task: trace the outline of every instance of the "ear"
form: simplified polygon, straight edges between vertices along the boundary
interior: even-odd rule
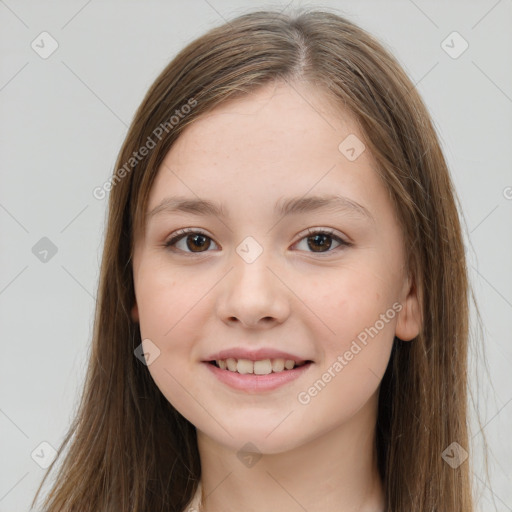
[[[405,282],[400,302],[402,307],[398,315],[395,332],[396,337],[403,341],[409,341],[415,338],[420,333],[423,322],[419,291],[414,279],[410,275]]]
[[[138,306],[135,300],[135,303],[131,310],[131,315],[132,321],[138,323],[139,321],[139,317]]]

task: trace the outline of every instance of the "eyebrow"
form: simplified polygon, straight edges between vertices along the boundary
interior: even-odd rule
[[[295,214],[309,213],[314,211],[323,210],[346,213],[365,218],[374,222],[374,218],[367,208],[353,200],[344,196],[336,195],[324,195],[320,196],[293,197],[277,201],[275,208],[275,214],[283,217]],[[187,213],[203,216],[229,217],[220,204],[208,200],[189,198],[179,196],[175,197],[166,197],[154,208],[147,215],[147,223],[158,214]]]

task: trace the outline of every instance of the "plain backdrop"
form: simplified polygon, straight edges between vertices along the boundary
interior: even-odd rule
[[[0,66],[1,152],[0,224],[1,228],[0,279],[1,356],[0,361],[0,512],[25,512],[45,471],[41,468],[61,442],[75,410],[84,375],[90,340],[107,201],[95,199],[91,191],[109,178],[132,116],[151,83],[179,49],[206,31],[243,12],[264,7],[288,9],[302,6],[332,7],[379,38],[399,59],[422,95],[434,119],[462,205],[471,277],[483,322],[482,340],[489,372],[485,373],[482,354],[472,352],[471,361],[480,380],[472,387],[490,449],[490,477],[487,481],[479,452],[483,436],[473,417],[472,442],[476,451],[473,475],[481,493],[479,510],[512,511],[512,443],[510,439],[512,420],[512,143],[512,0],[451,1],[403,0],[399,1],[243,2],[239,0],[139,1],[0,1],[1,62]]]

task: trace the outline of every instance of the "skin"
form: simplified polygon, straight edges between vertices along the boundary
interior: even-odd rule
[[[137,236],[133,260],[136,301],[132,311],[133,320],[140,323],[142,339],[148,339],[161,351],[148,368],[156,384],[172,405],[197,428],[206,511],[273,510],[304,511],[384,511],[383,487],[376,468],[375,435],[379,385],[386,368],[395,335],[406,342],[418,335],[421,324],[417,297],[405,268],[402,234],[386,189],[374,169],[375,164],[368,150],[351,162],[337,146],[351,133],[364,140],[351,115],[339,113],[320,91],[299,83],[292,86],[277,82],[245,97],[222,105],[188,126],[167,154],[151,190],[148,212],[166,197],[179,195],[221,202],[226,216],[201,216],[190,213],[160,213],[149,218],[145,237]],[[240,346],[249,348],[270,347],[296,354],[314,362],[304,375],[273,391],[260,393],[235,390],[217,380],[202,361],[215,351]],[[335,193],[349,198],[367,208],[373,219],[348,211],[321,210],[282,217],[273,213],[275,203],[287,197]],[[354,339],[398,303],[402,309],[380,329],[342,369],[306,404],[297,400],[349,349]],[[340,246],[335,238],[327,238],[327,252],[315,252],[321,242],[308,246],[308,229],[330,228],[351,246]],[[164,244],[181,228],[197,228],[210,238],[199,240],[200,253],[194,253],[193,235],[182,239],[171,249]],[[254,262],[248,264],[235,250],[247,236],[253,237],[264,250]],[[250,441],[262,456],[251,468],[241,462],[236,454]]]

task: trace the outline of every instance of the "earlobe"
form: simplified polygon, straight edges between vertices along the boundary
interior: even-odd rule
[[[131,310],[131,315],[132,321],[138,323],[139,321],[139,316],[138,307],[137,303],[135,303]]]
[[[403,307],[399,313],[396,325],[395,336],[403,341],[410,341],[417,337],[421,331],[423,322],[419,297],[418,288],[413,280],[407,279],[407,286],[408,290],[406,293],[406,298],[401,303]]]

